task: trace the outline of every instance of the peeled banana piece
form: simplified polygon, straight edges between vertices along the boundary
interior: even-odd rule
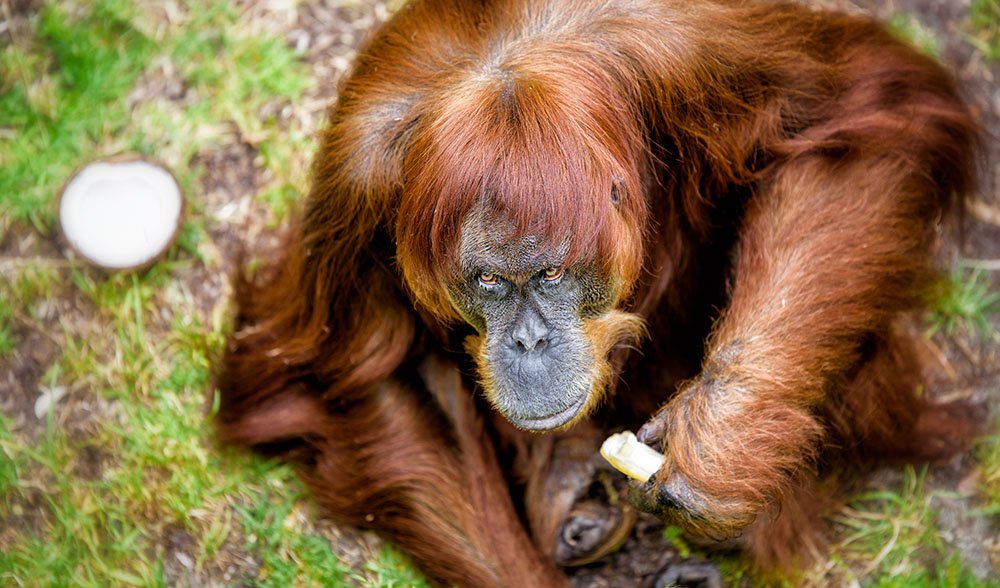
[[[601,455],[616,469],[633,479],[645,482],[661,467],[665,460],[664,456],[650,447],[638,441],[634,433],[626,431],[610,435],[603,443],[600,450]]]

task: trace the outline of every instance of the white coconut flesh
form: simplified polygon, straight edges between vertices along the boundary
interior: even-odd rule
[[[160,166],[141,160],[115,162],[99,162],[88,165],[75,175],[64,189],[60,206],[60,220],[64,235],[77,252],[96,264],[111,269],[124,269],[142,266],[162,254],[171,242],[179,227],[182,204],[181,191],[174,177]]]

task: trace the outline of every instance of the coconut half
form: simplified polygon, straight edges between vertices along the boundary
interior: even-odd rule
[[[95,264],[108,269],[137,269],[147,265],[164,253],[177,234],[180,226],[183,203],[182,193],[174,176],[160,165],[140,159],[102,161],[89,164],[74,175],[63,190],[60,205],[60,222],[64,236],[75,251]]]

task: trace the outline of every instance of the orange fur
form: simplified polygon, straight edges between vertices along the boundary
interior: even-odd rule
[[[219,432],[224,439],[300,461],[304,478],[340,521],[374,527],[411,554],[434,583],[482,586],[561,585],[566,579],[529,540],[522,517],[548,537],[572,501],[537,491],[557,484],[552,437],[524,433],[496,419],[479,400],[472,374],[489,397],[490,375],[457,351],[470,332],[451,303],[463,220],[483,207],[514,223],[515,238],[530,235],[549,247],[568,246],[567,263],[594,263],[619,299],[615,312],[584,322],[598,364],[589,422],[555,435],[592,437],[639,424],[664,450],[668,462],[656,477],[679,501],[662,513],[711,539],[739,538],[761,565],[782,565],[795,558],[797,535],[808,531],[819,476],[865,452],[914,455],[921,434],[940,433],[944,424],[915,392],[914,359],[892,327],[899,314],[917,306],[929,275],[928,248],[935,221],[974,184],[975,125],[946,72],[869,21],[787,3],[714,0],[413,0],[365,44],[332,109],[315,163],[312,191],[278,258],[254,279],[237,278],[237,326],[220,368]],[[642,325],[649,334],[635,353],[628,344]],[[520,487],[532,489],[521,505]]]

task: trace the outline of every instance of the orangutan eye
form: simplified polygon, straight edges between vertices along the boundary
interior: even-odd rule
[[[482,285],[487,286],[495,286],[498,282],[498,277],[494,273],[490,272],[481,272],[479,275],[479,280]]]
[[[546,268],[543,273],[543,281],[548,282],[553,282],[558,281],[562,277],[563,273],[563,268]]]

